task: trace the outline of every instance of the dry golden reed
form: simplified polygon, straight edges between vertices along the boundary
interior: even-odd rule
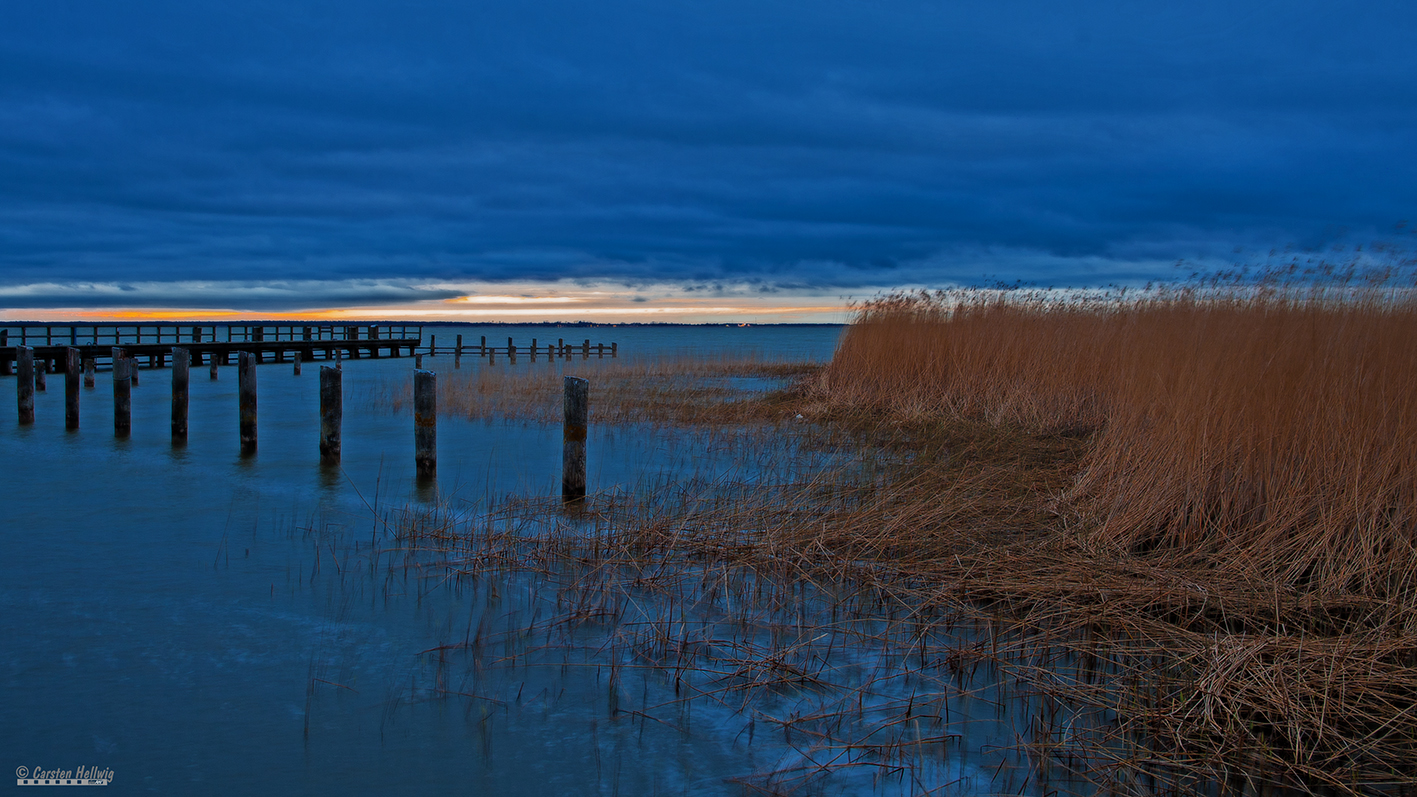
[[[1093,436],[1064,497],[1089,522],[1093,541],[1132,552],[1163,551],[1173,556],[1191,556],[1290,590],[1412,600],[1406,591],[1417,579],[1417,301],[1390,293],[1331,301],[1276,291],[1220,295],[1178,292],[1104,304],[980,297],[960,302],[941,295],[897,296],[865,306],[818,385],[818,396],[831,407],[870,410],[897,418],[955,417],[1040,431],[1085,430]]]
[[[1108,301],[1059,301],[1039,296],[915,294],[893,296],[864,305],[830,365],[811,385],[808,412],[939,446],[946,450],[901,487],[895,506],[863,506],[868,515],[838,526],[844,547],[875,539],[876,550],[922,584],[913,599],[928,604],[990,606],[1035,628],[1083,629],[1100,635],[1100,648],[1130,659],[1135,701],[1118,712],[1122,724],[1152,741],[1156,760],[1223,784],[1279,782],[1304,792],[1408,794],[1417,783],[1417,439],[1417,302],[1409,291],[1375,289],[1334,299],[1317,293],[1235,289],[1220,291],[1161,291]]]

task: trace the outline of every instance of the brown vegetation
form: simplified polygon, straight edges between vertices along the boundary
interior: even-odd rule
[[[983,658],[1049,704],[1087,713],[1090,723],[1073,723],[1051,707],[1018,735],[1041,772],[1053,766],[1106,790],[1125,793],[1263,793],[1276,786],[1304,793],[1411,794],[1417,786],[1417,312],[1417,302],[1399,290],[1341,297],[1238,290],[1218,293],[1163,291],[1102,302],[989,294],[896,296],[865,304],[826,369],[752,362],[607,364],[596,383],[598,421],[756,422],[759,439],[799,446],[852,444],[859,459],[789,484],[721,484],[638,502],[621,496],[591,496],[579,537],[559,520],[552,536],[507,535],[502,562],[578,562],[578,595],[617,595],[628,604],[673,572],[696,583],[691,593],[667,592],[669,611],[716,596],[747,612],[731,583],[802,584],[828,596],[850,584],[857,618],[877,611],[901,641],[900,667],[913,677]],[[560,373],[521,369],[515,375],[483,369],[444,382],[440,409],[474,417],[519,416],[555,421]],[[963,621],[988,629],[988,650],[955,642],[934,650],[900,629],[945,629]],[[796,390],[755,398],[727,388],[721,376],[799,376]],[[758,663],[779,666],[836,619],[838,606],[824,598],[821,610],[833,619],[760,651]],[[682,653],[713,642],[689,637],[682,619],[656,634],[678,633],[673,669],[722,667],[722,661]],[[893,762],[928,736],[891,732]],[[472,573],[489,560],[484,538],[460,565]],[[531,505],[523,514],[545,524],[552,507]],[[872,747],[828,736],[842,750]],[[830,712],[815,717],[824,729],[841,718]]]
[[[443,370],[438,388],[439,413],[481,420],[511,418],[557,423],[561,422],[562,375],[572,373],[593,380],[592,419],[595,423],[623,424],[649,421],[688,424],[742,422],[777,415],[762,399],[764,385],[783,383],[817,370],[812,365],[729,355],[719,358],[603,359],[542,361],[490,366],[472,359],[466,369]],[[393,410],[411,407],[411,388],[406,382],[388,386],[373,400]]]
[[[1102,628],[1110,645],[1155,669],[1155,695],[1127,712],[1166,750],[1223,780],[1238,766],[1289,783],[1348,790],[1417,782],[1417,440],[1417,303],[1392,291],[1328,302],[1318,297],[1236,291],[1219,296],[1172,292],[1105,304],[933,295],[898,296],[866,305],[811,394],[822,413],[864,428],[899,428],[950,454],[913,475],[922,482],[882,516],[910,520],[873,525],[881,550],[912,552],[907,568],[941,590],[952,584],[971,600],[1003,603],[1034,627]],[[980,429],[1012,443],[980,449]]]

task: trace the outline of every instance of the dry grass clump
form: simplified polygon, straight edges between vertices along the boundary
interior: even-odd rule
[[[719,358],[668,357],[627,360],[588,359],[529,362],[524,356],[514,366],[503,360],[492,366],[471,357],[460,369],[440,373],[438,403],[439,413],[483,420],[512,418],[559,424],[564,375],[581,376],[592,380],[591,410],[593,422],[617,424],[651,421],[691,424],[748,422],[777,416],[771,407],[783,400],[782,391],[791,381],[817,369],[806,363],[769,360],[729,353]],[[389,386],[375,400],[395,411],[411,405],[411,387],[404,383]]]
[[[1105,628],[1108,647],[1153,664],[1154,694],[1125,711],[1165,753],[1227,781],[1235,771],[1263,771],[1276,780],[1349,791],[1417,783],[1417,386],[1417,302],[1409,292],[1375,290],[1338,301],[1280,291],[1157,292],[1135,300],[1096,303],[940,295],[897,296],[866,305],[811,394],[818,412],[860,426],[892,429],[891,436],[927,440],[946,453],[905,483],[897,507],[873,509],[884,522],[857,520],[843,527],[850,548],[884,536],[876,547],[930,587],[917,598],[992,603],[1035,626]],[[1050,439],[1060,452],[1052,466],[1026,454]],[[955,515],[984,507],[975,540]],[[980,427],[993,430],[1001,445],[979,448]]]
[[[1360,594],[1382,602],[1406,599],[1417,575],[1417,302],[1386,295],[1336,303],[1272,293],[1215,296],[1172,293],[1099,307],[992,299],[948,304],[943,297],[899,297],[867,306],[816,388],[827,408],[907,419],[973,420],[1040,433],[1086,432],[1092,435],[1069,488],[1060,497],[1087,521],[1091,544],[1215,565],[1271,586],[1306,594]]]

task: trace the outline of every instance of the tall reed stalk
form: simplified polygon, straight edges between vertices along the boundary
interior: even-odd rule
[[[811,404],[821,416],[942,437],[954,461],[944,475],[887,514],[912,572],[934,586],[937,603],[962,594],[995,601],[1036,624],[1054,623],[1102,631],[1105,647],[1153,661],[1149,691],[1122,713],[1167,755],[1224,779],[1261,772],[1300,788],[1407,793],[1417,782],[1417,397],[1417,300],[1410,291],[1378,288],[1338,296],[1278,289],[1168,290],[1103,302],[981,294],[900,294],[864,304],[831,363],[810,387]],[[992,526],[1013,532],[990,536],[986,519],[973,546],[947,514],[992,494]],[[1049,439],[1079,441],[1076,448],[1060,447],[1055,471],[1023,449]],[[1032,492],[998,493],[1011,474],[1052,474]],[[982,456],[976,443],[989,435],[961,430],[987,429],[1015,451]]]
[[[1340,301],[1268,291],[1245,294],[1233,291],[1221,295],[1175,292],[1101,305],[985,297],[956,301],[941,295],[897,296],[865,306],[818,385],[819,395],[835,408],[865,409],[899,418],[953,417],[1016,425],[1042,432],[1082,428],[1094,435],[1066,498],[1087,520],[1094,542],[1136,553],[1159,552],[1245,574],[1269,586],[1308,593],[1353,593],[1411,603],[1417,579],[1417,303],[1408,296],[1376,293]]]

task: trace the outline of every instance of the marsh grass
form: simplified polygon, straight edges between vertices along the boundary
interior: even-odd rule
[[[695,425],[752,422],[778,417],[775,406],[783,402],[782,393],[793,381],[817,369],[811,364],[729,354],[716,358],[671,357],[634,359],[578,359],[530,362],[524,358],[514,365],[503,362],[490,366],[480,360],[467,358],[460,369],[448,370],[452,357],[439,357],[439,413],[480,420],[513,419],[560,423],[563,375],[581,376],[592,380],[591,410],[594,422],[616,424],[658,422]],[[407,383],[388,384],[370,399],[380,405],[397,411],[411,405],[411,388]]]
[[[922,792],[942,773],[920,762],[949,760],[947,724],[910,726],[916,699],[945,701],[978,687],[949,680],[984,661],[995,681],[1016,686],[1007,715],[1027,780],[1012,787],[1131,794],[1417,794],[1417,304],[1410,294],[1380,287],[1341,297],[1278,290],[1159,291],[1107,302],[992,294],[900,295],[865,304],[826,369],[773,363],[671,361],[606,365],[593,416],[601,423],[735,424],[769,448],[790,438],[798,448],[833,447],[855,453],[851,466],[767,484],[755,478],[592,497],[584,515],[563,516],[553,502],[515,501],[469,524],[406,518],[399,527],[401,545],[432,546],[450,572],[462,576],[519,568],[558,572],[574,602],[544,621],[565,629],[594,619],[616,642],[610,646],[646,668],[777,688],[785,678],[863,684],[861,695],[894,693],[875,678],[905,677],[915,691],[903,701],[885,698],[870,721],[820,702],[789,721],[766,704],[741,704],[784,729],[815,727],[803,761],[765,772],[754,783],[767,790],[788,790],[792,766],[869,766],[920,780]],[[558,422],[561,373],[486,370],[445,381],[442,411]],[[716,649],[712,636],[692,637],[682,607],[705,607],[736,618],[752,639],[730,660],[699,653]],[[874,677],[855,681],[829,673],[847,650],[882,649]],[[824,652],[801,642],[847,615],[883,635],[828,636],[842,645]],[[796,386],[766,393],[734,390],[723,379],[768,374]],[[808,590],[813,610],[782,616]],[[848,702],[855,685],[829,692]]]
[[[1042,627],[1099,627],[1115,650],[1152,660],[1161,688],[1129,712],[1166,749],[1195,769],[1203,760],[1220,784],[1233,780],[1232,771],[1259,771],[1291,785],[1353,792],[1382,787],[1408,790],[1417,779],[1417,404],[1417,304],[1408,292],[1371,290],[1336,301],[1310,293],[1234,290],[1165,292],[1112,303],[1072,303],[991,296],[898,295],[866,306],[812,391],[814,413],[866,429],[906,429],[979,466],[946,466],[964,480],[1002,468],[977,494],[994,496],[1022,522],[964,560],[957,526],[940,514],[960,499],[914,494],[912,520],[889,534],[901,550],[929,552],[903,565],[928,582],[946,584],[966,573],[974,600],[1008,605],[1010,614]],[[976,425],[1013,439],[990,457],[969,446]],[[1028,454],[1032,441],[1052,441],[1060,452],[1053,469]],[[997,529],[1010,512],[992,511]]]

